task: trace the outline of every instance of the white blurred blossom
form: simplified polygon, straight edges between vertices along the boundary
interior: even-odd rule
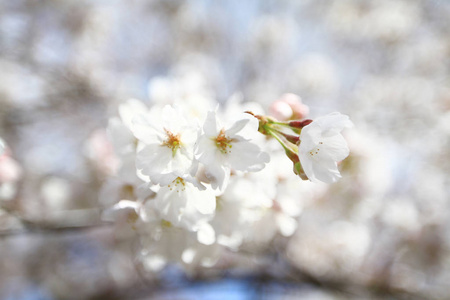
[[[5,153],[5,147],[6,149],[4,141],[0,138],[0,156],[3,155],[4,151]]]
[[[23,174],[23,169],[21,165],[13,158],[11,154],[11,150],[7,147],[6,143],[0,138],[0,195],[0,200],[12,200],[16,196],[17,192],[18,182],[22,178]]]
[[[156,209],[162,218],[177,227],[182,227],[192,231],[197,231],[202,224],[212,218],[216,207],[215,193],[210,189],[200,190],[191,183],[179,177],[168,185],[164,186],[159,189],[155,198],[153,201]]]

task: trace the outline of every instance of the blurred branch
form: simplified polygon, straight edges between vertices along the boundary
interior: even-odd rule
[[[54,212],[50,215],[48,214],[43,217],[46,219],[33,219],[25,217],[16,211],[5,208],[1,208],[16,218],[20,223],[20,227],[18,228],[4,230],[0,230],[0,237],[4,237],[27,234],[38,233],[64,234],[65,233],[87,230],[95,228],[112,226],[113,223],[101,221],[100,218],[100,210],[96,208],[90,209],[83,209]]]
[[[386,298],[411,300],[428,299],[433,299],[430,295],[406,290],[399,287],[392,286],[388,280],[378,280],[356,282],[351,279],[343,277],[318,276],[299,266],[294,265],[285,258],[276,253],[272,253],[267,261],[261,264],[251,273],[247,273],[243,275],[238,272],[220,272],[219,276],[210,276],[206,273],[200,272],[191,278],[181,274],[176,284],[166,279],[162,276],[158,278],[146,272],[138,262],[135,266],[137,275],[141,279],[125,287],[109,287],[108,289],[100,290],[94,295],[90,299],[140,299],[145,295],[149,297],[159,293],[172,292],[176,289],[190,288],[196,284],[212,283],[218,280],[237,280],[246,284],[257,293],[265,294],[275,287],[281,287],[294,292],[303,289],[314,288],[336,294],[349,299],[371,298],[378,299],[386,299]],[[111,227],[113,223],[103,222],[98,218],[100,209],[82,209],[84,210],[63,211],[44,221],[40,220],[20,219],[22,228],[0,231],[0,238],[5,238],[30,234],[55,234],[62,235],[81,232],[99,228]],[[80,222],[83,218],[87,223]]]
[[[109,223],[102,223],[86,225],[63,226],[57,227],[52,227],[46,224],[34,224],[30,222],[23,226],[25,227],[20,229],[4,230],[0,231],[0,238],[19,235],[39,233],[60,234],[64,234],[72,232],[77,232],[96,228],[109,227],[113,224]]]
[[[313,288],[331,293],[344,299],[388,299],[409,300],[436,299],[423,292],[412,291],[391,285],[389,281],[384,278],[373,280],[357,282],[351,278],[339,277],[318,276],[299,266],[293,264],[277,253],[273,253],[267,261],[260,264],[254,271],[245,273],[228,271],[216,273],[212,276],[208,271],[204,273],[200,272],[194,275],[179,274],[180,278],[176,279],[172,276],[166,278],[160,273],[160,277],[148,276],[138,264],[136,270],[142,281],[136,282],[133,287],[122,290],[111,299],[122,299],[120,296],[124,295],[129,299],[148,299],[142,295],[155,295],[166,292],[172,293],[176,290],[181,290],[191,288],[197,284],[205,284],[228,280],[238,281],[247,285],[249,289],[254,289],[257,295],[265,295],[278,292],[280,287],[293,292],[301,292],[302,289],[309,290]],[[95,297],[91,299],[110,299],[110,298]]]
[[[261,273],[256,272],[249,275],[238,275],[228,273],[218,278],[199,277],[193,278],[184,277],[182,281],[175,284],[161,279],[155,279],[145,284],[139,282],[135,282],[130,286],[117,290],[108,290],[100,291],[91,298],[96,300],[105,299],[152,299],[158,295],[176,298],[178,290],[182,296],[185,289],[195,288],[196,285],[202,285],[227,280],[237,281],[246,285],[246,289],[250,291],[255,291],[257,300],[262,295],[268,296],[272,293],[276,294],[280,292],[280,287],[286,291],[299,292],[303,290],[308,291],[315,289],[328,292],[343,299],[392,299],[405,300],[434,299],[426,295],[412,292],[389,286],[367,285],[354,283],[349,280],[343,279],[330,279],[320,278],[295,268],[291,268],[286,276],[277,276],[269,272]]]
[[[409,291],[398,287],[394,287],[387,282],[380,283],[376,282],[359,283],[343,278],[329,278],[316,276],[307,271],[296,266],[291,265],[287,275],[279,280],[282,282],[291,283],[307,283],[326,290],[354,296],[355,297],[365,297],[369,296],[384,299],[393,297],[395,299],[406,299],[411,300],[418,299],[432,299],[425,295]],[[263,278],[267,274],[262,274]]]

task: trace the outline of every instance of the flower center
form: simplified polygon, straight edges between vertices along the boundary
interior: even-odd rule
[[[177,193],[181,191],[185,191],[186,189],[186,184],[183,178],[179,177],[177,177],[172,183],[168,185],[168,186],[171,191],[175,188],[175,189]]]
[[[139,216],[136,211],[132,211],[127,214],[127,218],[126,220],[128,224],[130,224],[133,229],[136,229],[135,225],[139,218]]]
[[[323,145],[323,142],[319,142],[319,143],[316,148],[313,148],[313,149],[309,151],[309,155],[312,157],[314,157],[314,156],[319,154],[320,150],[320,146]]]
[[[166,129],[163,130],[166,132],[167,138],[163,143],[163,144],[161,145],[166,146],[172,149],[172,154],[174,157],[176,153],[179,148],[180,148],[181,144],[180,138],[180,134],[174,134],[168,130]]]
[[[164,227],[168,228],[172,227],[172,223],[166,220],[162,219],[161,222],[161,226]]]
[[[225,154],[231,152],[232,144],[231,146],[231,142],[234,141],[225,135],[225,130],[223,129],[222,128],[219,134],[215,139],[214,141],[216,145],[216,146],[221,152]]]

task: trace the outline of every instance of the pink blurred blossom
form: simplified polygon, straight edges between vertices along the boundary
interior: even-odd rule
[[[306,117],[309,113],[309,108],[307,105],[303,104],[300,97],[294,94],[290,93],[284,94],[278,99],[273,102],[269,108],[269,112],[271,115],[279,120],[283,120],[302,119]]]
[[[22,169],[20,165],[11,157],[11,151],[7,148],[5,152],[0,156],[0,184],[3,183],[17,182],[21,177],[22,175]]]
[[[112,145],[107,136],[106,131],[102,129],[98,129],[92,133],[87,142],[86,147],[86,153],[88,157],[92,160],[96,168],[101,172],[105,174],[110,175],[115,174],[117,170],[119,162],[116,156]]]

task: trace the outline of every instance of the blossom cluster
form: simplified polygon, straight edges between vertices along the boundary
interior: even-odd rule
[[[296,219],[311,195],[320,193],[321,185],[310,183],[320,181],[334,183],[340,176],[336,163],[350,154],[346,142],[341,133],[344,128],[352,126],[347,116],[335,113],[313,120],[288,120],[293,116],[303,118],[307,113],[306,106],[283,101],[273,107],[273,111],[279,113],[280,121],[262,114],[263,109],[254,103],[241,104],[238,98],[230,99],[225,109],[212,102],[199,104],[182,101],[169,104],[155,104],[150,107],[132,98],[118,107],[119,116],[109,119],[108,134],[118,161],[115,176],[108,179],[101,192],[101,202],[107,207],[103,215],[104,219],[115,221],[126,237],[130,233],[140,239],[139,255],[148,269],[155,271],[160,269],[170,262],[180,262],[188,271],[191,266],[211,266],[217,263],[224,249],[236,250],[244,246],[258,246],[269,242],[278,233],[284,236],[291,236],[297,228]],[[311,181],[307,183],[300,180],[295,174]],[[281,108],[280,104],[289,106],[291,112]]]

